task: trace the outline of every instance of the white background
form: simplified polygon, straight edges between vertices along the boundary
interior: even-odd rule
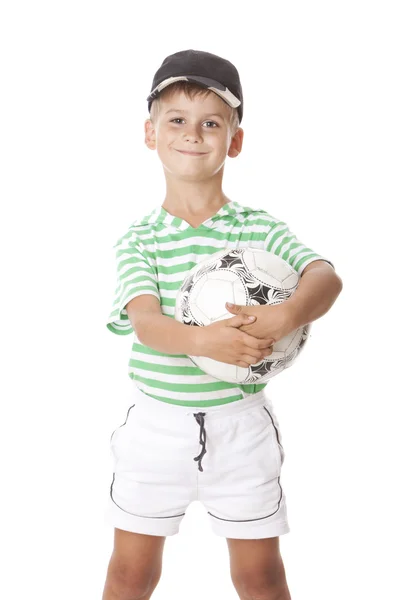
[[[115,336],[105,326],[115,287],[114,244],[136,218],[162,203],[165,186],[159,157],[144,146],[144,124],[153,75],[167,54],[190,48],[213,52],[231,60],[239,70],[244,92],[244,148],[238,159],[227,158],[223,189],[231,199],[266,210],[287,223],[299,239],[334,263],[345,287],[330,312],[314,323],[312,340],[296,365],[271,381],[267,388],[279,420],[286,454],[281,480],[287,499],[290,534],[281,537],[281,549],[293,600],[350,600],[400,597],[398,574],[399,492],[398,291],[399,115],[399,21],[394,2],[337,2],[190,3],[71,1],[4,2],[0,13],[1,97],[1,206],[2,308],[1,445],[3,490],[1,495],[2,593],[7,600],[35,597],[45,600],[100,600],[112,547],[113,531],[102,522],[112,476],[108,441],[112,431],[125,420],[131,382],[127,374],[131,337]],[[230,577],[226,540],[212,534],[205,509],[196,502],[189,507],[178,535],[166,539],[162,577],[153,599],[237,599]]]

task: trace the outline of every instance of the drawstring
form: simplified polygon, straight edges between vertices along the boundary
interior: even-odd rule
[[[203,471],[202,464],[201,466],[201,461],[203,457],[207,451],[205,448],[206,438],[206,432],[204,426],[204,417],[206,413],[205,413],[199,412],[201,413],[193,413],[193,415],[198,423],[200,424],[200,438],[199,440],[201,445],[203,445],[203,448],[201,452],[198,456],[194,458],[195,461],[199,461],[198,468],[201,472]],[[202,439],[202,435],[203,433],[203,437]]]

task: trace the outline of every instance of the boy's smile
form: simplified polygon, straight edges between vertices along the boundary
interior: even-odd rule
[[[180,150],[177,151],[187,155],[192,156],[202,156],[208,153],[192,152]]]

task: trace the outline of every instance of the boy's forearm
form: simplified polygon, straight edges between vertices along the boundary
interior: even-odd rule
[[[160,352],[171,354],[183,354],[195,356],[197,352],[197,341],[198,327],[188,325],[181,323],[175,319],[164,315],[149,312],[144,314],[140,320],[140,324],[136,331],[136,334],[141,343]]]
[[[294,293],[285,303],[286,307],[290,312],[292,320],[292,330],[296,329],[321,317],[330,309],[336,300],[342,289],[342,281],[336,274],[328,269],[323,268],[311,270],[303,275],[300,280],[298,287]]]

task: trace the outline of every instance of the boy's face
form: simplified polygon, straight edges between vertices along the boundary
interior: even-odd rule
[[[191,101],[182,91],[177,91],[168,98],[161,97],[157,121],[153,124],[149,118],[145,122],[145,143],[151,149],[156,149],[164,167],[170,174],[180,179],[201,180],[212,176],[221,169],[227,156],[235,157],[240,153],[243,139],[243,131],[240,127],[232,138],[229,123],[230,107],[214,93],[210,92],[207,96],[197,97]]]

